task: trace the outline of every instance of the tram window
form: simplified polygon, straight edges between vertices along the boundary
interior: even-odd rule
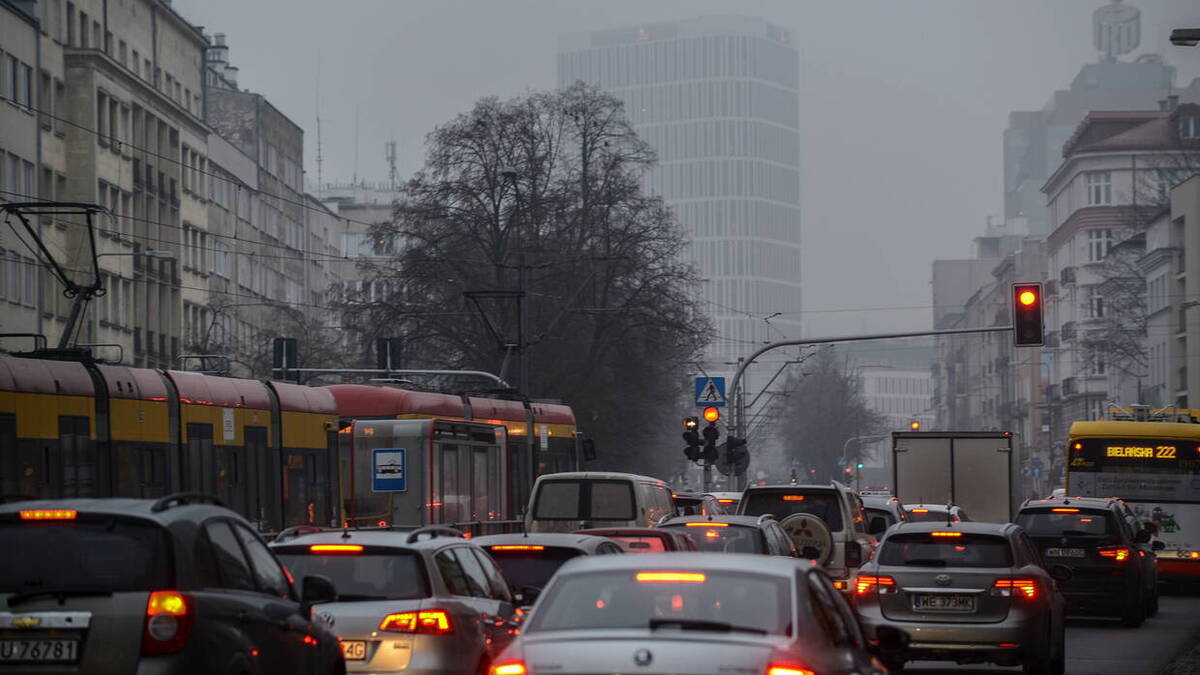
[[[286,514],[285,525],[310,524],[318,524],[318,490],[314,479],[315,471],[315,459],[310,452],[288,452],[284,480],[284,497]]]
[[[495,493],[489,489],[488,452],[487,448],[472,448],[472,486],[473,506],[471,520],[488,520],[494,512],[492,501]]]
[[[68,416],[59,416],[60,436],[60,451],[62,459],[62,497],[94,496],[96,492],[96,468],[94,451],[89,435],[90,421],[88,417]]]
[[[21,489],[23,471],[21,471],[21,453],[17,449],[15,416],[11,414],[0,414],[0,447],[7,450],[0,454],[0,494],[28,494]]]
[[[214,479],[213,434],[212,425],[207,423],[187,423],[187,465],[186,470],[187,482],[186,489],[210,493],[214,491]]]
[[[441,454],[441,493],[439,501],[441,502],[441,519],[430,518],[432,522],[454,523],[464,519],[460,511],[460,507],[464,498],[459,491],[459,454],[457,446],[449,445],[444,445]]]

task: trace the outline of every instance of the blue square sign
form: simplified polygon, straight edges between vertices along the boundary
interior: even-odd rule
[[[695,377],[695,402],[697,407],[726,406],[725,377]]]
[[[372,453],[372,492],[403,492],[407,490],[406,479],[406,449],[374,449]]]

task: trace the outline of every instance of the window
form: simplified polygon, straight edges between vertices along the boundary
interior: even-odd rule
[[[1089,262],[1098,262],[1102,260],[1106,257],[1112,246],[1112,233],[1110,229],[1093,229],[1088,231],[1088,258]]]
[[[127,46],[125,40],[120,40],[118,44],[118,59],[120,63],[124,66],[127,62]]]
[[[67,18],[67,42],[69,46],[76,46],[76,24],[75,7],[73,3],[69,2],[66,4],[67,10],[66,16]]]
[[[491,597],[490,581],[478,559],[472,554],[470,549],[465,547],[451,549],[464,572],[464,577],[472,596],[480,598],[487,598]]]
[[[279,565],[258,536],[243,526],[234,524],[234,529],[249,556],[258,588],[262,592],[282,598],[291,598],[291,587]]]
[[[1101,205],[1108,205],[1112,203],[1111,171],[1094,171],[1086,173],[1087,195],[1087,203],[1090,206]]]
[[[28,107],[33,106],[33,70],[29,65],[21,64],[19,72],[20,77],[17,90],[17,102],[21,105]]]
[[[131,58],[132,63],[131,64],[132,70],[135,76],[141,77],[140,64],[140,58],[138,50],[132,50],[131,53],[132,57]]]
[[[472,596],[469,583],[461,566],[451,549],[438,553],[435,557],[438,569],[449,591],[453,595],[468,597]]]
[[[1089,293],[1087,311],[1088,318],[1098,319],[1104,317],[1104,298],[1098,287],[1093,286],[1088,289]]]
[[[1200,116],[1187,116],[1180,118],[1180,136],[1185,139],[1200,139]]]
[[[221,586],[228,589],[252,591],[255,589],[248,562],[242,549],[230,528],[229,524],[223,521],[215,521],[207,524],[205,528],[210,540],[213,544]]]
[[[4,57],[4,66],[3,73],[0,73],[0,95],[10,100],[15,101],[17,97],[17,84],[19,64],[15,57],[7,53]]]

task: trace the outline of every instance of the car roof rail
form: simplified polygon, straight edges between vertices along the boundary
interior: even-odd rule
[[[418,528],[410,532],[406,540],[406,544],[418,543],[421,535],[425,534],[429,535],[429,540],[442,536],[460,538],[465,538],[461,531],[454,528],[442,525],[431,525]]]
[[[759,516],[755,524],[761,524],[765,521],[770,520],[776,520],[774,514],[768,513],[764,513]]]
[[[660,526],[674,518],[675,514],[670,513],[666,513],[656,521],[655,526]]]
[[[151,513],[159,513],[174,507],[195,504],[207,504],[226,508],[226,504],[216,497],[209,494],[197,492],[180,492],[165,496],[155,501],[151,508]]]
[[[309,525],[299,525],[287,528],[278,533],[272,540],[272,543],[280,543],[306,535],[311,534],[319,533],[323,531],[320,527]]]

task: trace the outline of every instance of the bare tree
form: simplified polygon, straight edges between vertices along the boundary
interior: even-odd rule
[[[406,338],[413,366],[505,370],[510,380],[523,343],[530,359],[529,396],[563,399],[574,407],[582,425],[598,439],[604,462],[650,469],[668,466],[651,447],[676,429],[663,430],[661,420],[674,418],[682,365],[705,345],[710,325],[694,308],[696,272],[680,259],[685,239],[672,211],[658,198],[643,193],[640,183],[656,161],[652,151],[631,129],[618,99],[579,83],[558,92],[528,94],[509,100],[488,99],[429,134],[425,165],[405,186],[395,208],[395,221],[372,232],[381,247],[395,251],[387,261],[364,264],[363,272],[373,285],[373,297],[358,303],[355,324],[386,329]],[[524,303],[526,325],[519,323],[518,303]]]

